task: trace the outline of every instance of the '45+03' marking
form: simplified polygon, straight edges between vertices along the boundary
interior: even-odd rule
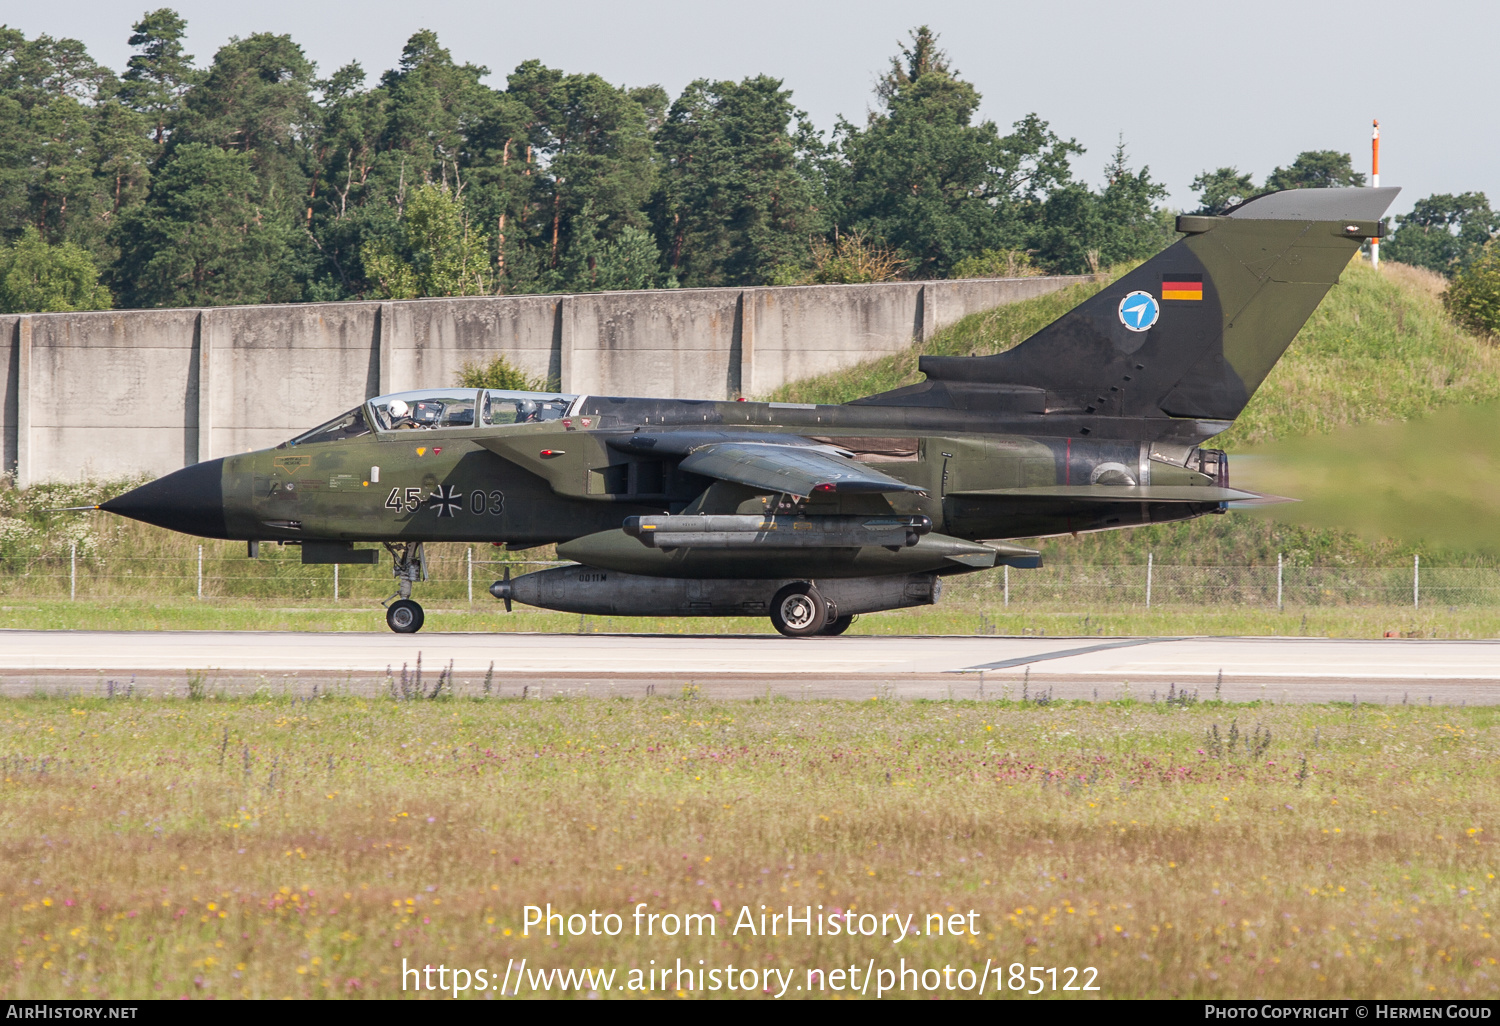
[[[422,489],[415,487],[401,488],[392,488],[384,504],[385,508],[397,513],[414,513],[425,504],[438,511],[439,516],[452,516],[464,509],[458,500],[458,489],[445,490],[438,488],[424,496]],[[489,514],[498,516],[503,514],[505,498],[503,492],[496,490],[485,491],[476,489],[469,494],[467,511],[475,515]]]

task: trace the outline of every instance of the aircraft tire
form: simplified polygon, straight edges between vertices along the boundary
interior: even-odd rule
[[[778,632],[787,637],[798,638],[814,636],[823,631],[828,621],[828,605],[815,586],[808,582],[797,582],[781,588],[772,599],[770,614],[772,624]]]
[[[421,629],[424,621],[424,613],[422,608],[417,602],[407,599],[402,599],[392,603],[387,609],[386,619],[391,630],[397,633],[415,633]]]
[[[837,636],[845,633],[856,618],[854,614],[849,614],[830,620],[826,625],[821,633],[826,636]]]

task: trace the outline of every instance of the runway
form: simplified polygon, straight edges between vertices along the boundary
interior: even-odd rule
[[[426,690],[451,666],[453,686],[459,694],[481,694],[488,674],[492,696],[520,697],[668,695],[696,687],[702,697],[888,698],[1165,698],[1171,688],[1226,700],[1408,702],[1444,704],[1500,704],[1500,642],[1289,638],[919,637],[854,636],[792,640],[773,635],[708,636],[496,633],[105,632],[0,630],[0,694],[15,696],[42,690],[90,694],[133,686],[147,694],[184,694],[189,677],[198,677],[210,693],[244,693],[260,688],[310,695],[313,689],[381,693],[405,673],[412,688],[419,658]]]

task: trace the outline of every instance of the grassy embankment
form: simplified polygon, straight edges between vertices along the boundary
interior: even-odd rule
[[[623,987],[630,969],[683,963],[793,971],[791,996],[815,967],[937,968],[1095,966],[1100,996],[1448,998],[1494,994],[1496,959],[1497,712],[1478,708],[972,703],[711,703],[686,695],[638,701],[251,699],[44,699],[8,701],[0,714],[4,799],[0,803],[0,928],[9,946],[0,999],[398,995],[402,960],[502,972],[511,958],[536,970],[606,968]],[[741,907],[912,914],[977,912],[975,937],[769,938],[731,933]],[[522,936],[522,906],[551,902],[557,911],[619,913],[627,926],[619,938]],[[634,938],[629,925],[637,901],[650,912],[713,915],[714,938]]]
[[[247,561],[239,544],[205,542],[205,602],[195,601],[198,540],[103,515],[43,515],[42,508],[90,503],[123,487],[110,483],[0,490],[0,555],[13,570],[0,584],[0,626],[342,629],[368,629],[379,625],[377,600],[390,594],[388,566],[342,568],[339,603],[333,603],[332,568],[300,566],[295,549],[265,549],[260,561]],[[1356,262],[1321,306],[1233,429],[1219,441],[1233,450],[1390,417],[1414,418],[1445,405],[1486,402],[1500,396],[1500,352],[1451,325],[1437,300],[1441,278],[1394,264],[1378,273]],[[1028,599],[1025,589],[1043,576],[1013,574],[1014,603],[1005,607],[993,573],[950,581],[945,603],[937,608],[862,618],[855,630],[873,633],[954,632],[1322,634],[1369,637],[1392,630],[1425,636],[1473,637],[1500,634],[1500,606],[1457,601],[1415,611],[1400,600],[1352,605],[1329,591],[1290,595],[1287,613],[1277,613],[1264,588],[1204,603],[1196,592],[1175,597],[1158,583],[1155,607],[1147,611],[1133,589],[1079,591],[1063,599]],[[1288,567],[1405,567],[1419,549],[1426,568],[1495,568],[1495,557],[1477,549],[1442,550],[1239,512],[1193,522],[1041,541],[1049,567],[1141,566],[1153,552],[1158,566],[1273,566],[1282,552]],[[837,402],[916,381],[919,354],[984,354],[1009,348],[1083,299],[1099,286],[1084,285],[966,318],[913,350],[781,389],[773,398],[790,401]],[[436,580],[421,588],[420,598],[433,612],[427,630],[627,630],[694,633],[764,631],[762,620],[587,619],[532,611],[504,617],[483,590],[500,570],[482,563],[475,569],[476,605],[468,605],[462,546],[432,546]],[[79,545],[79,602],[68,602],[68,542]],[[508,558],[492,548],[475,547],[476,559]]]

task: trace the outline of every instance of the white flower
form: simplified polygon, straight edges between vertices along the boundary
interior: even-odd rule
[[[13,544],[25,542],[33,537],[35,533],[32,527],[23,520],[9,517],[0,517],[0,544]]]

